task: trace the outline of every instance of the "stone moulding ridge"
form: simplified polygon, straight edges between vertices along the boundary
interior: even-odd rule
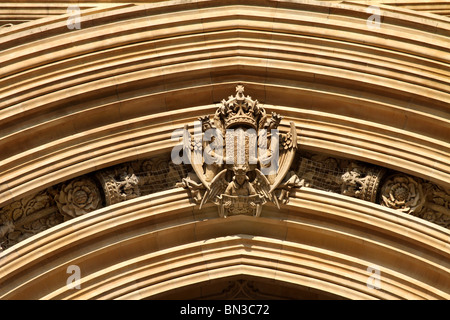
[[[434,289],[425,294],[421,288],[427,288],[428,283],[410,279],[407,274],[399,274],[389,268],[391,253],[409,258],[409,262],[430,264],[433,274],[439,269],[445,271],[445,265],[437,266],[435,253],[448,254],[445,247],[445,238],[450,231],[438,227],[427,236],[420,232],[411,233],[398,230],[404,227],[409,230],[409,222],[428,229],[427,223],[416,218],[412,219],[399,213],[397,220],[391,217],[391,211],[366,201],[310,188],[299,189],[298,196],[288,204],[289,214],[280,222],[276,208],[260,218],[243,215],[232,216],[217,225],[218,216],[212,209],[197,213],[193,204],[189,205],[189,198],[181,187],[115,204],[73,219],[56,228],[48,230],[37,236],[2,253],[0,261],[0,279],[8,281],[8,286],[3,286],[0,295],[4,298],[20,292],[21,288],[14,286],[14,274],[45,261],[47,271],[34,279],[37,283],[62,266],[52,266],[56,262],[48,259],[54,250],[58,251],[60,256],[70,255],[73,250],[67,247],[67,241],[74,242],[81,248],[100,236],[110,235],[113,239],[107,247],[98,242],[92,250],[95,256],[115,248],[124,248],[138,241],[148,244],[142,246],[146,254],[107,268],[106,272],[125,281],[130,276],[135,281],[135,274],[127,275],[128,264],[144,263],[142,267],[158,270],[156,262],[162,266],[180,260],[172,255],[179,252],[192,258],[189,248],[201,247],[198,258],[206,259],[215,257],[214,250],[221,241],[236,242],[227,246],[227,250],[236,250],[240,258],[251,259],[259,255],[254,251],[259,249],[279,261],[289,273],[287,261],[298,260],[299,267],[310,265],[306,254],[317,260],[317,268],[323,263],[346,269],[359,275],[361,283],[358,290],[367,290],[365,283],[365,268],[376,255],[353,256],[336,242],[337,235],[344,243],[364,242],[365,251],[382,250],[386,264],[383,268],[384,291],[368,291],[380,298],[388,298],[397,291],[397,298],[406,297],[412,293],[417,299],[437,297],[446,297],[444,292]],[[120,294],[110,292],[110,284],[97,284],[95,278],[105,276],[103,271],[87,276],[82,290],[68,290],[63,285],[59,290],[47,293],[48,298],[59,298],[71,296],[98,298]],[[323,204],[331,194],[343,211],[337,211],[330,221],[323,221]],[[228,229],[225,224],[231,224],[238,220],[237,234],[217,236]],[[360,214],[368,210],[380,219],[360,220]],[[405,242],[392,240],[392,235],[399,239],[406,238],[409,246],[422,249],[405,252]],[[335,248],[319,246],[325,238],[334,243]],[[139,229],[131,239],[128,232],[130,224]],[[371,235],[367,239],[364,231],[370,225]],[[73,263],[84,263],[84,254],[80,261],[73,259]],[[176,230],[177,236],[169,236],[172,229]],[[116,272],[123,269],[125,279]],[[250,226],[253,233],[245,236]],[[175,270],[173,275],[168,274],[168,279],[179,273]],[[167,253],[174,259],[164,259]],[[184,269],[179,272],[189,272],[189,267]],[[294,237],[304,237],[301,242]],[[334,256],[330,261],[320,261]],[[382,240],[386,235],[391,241]],[[309,206],[305,207],[303,202],[308,202]],[[316,239],[315,233],[322,235]],[[155,242],[155,235],[160,241]],[[170,273],[170,268],[163,268]]]

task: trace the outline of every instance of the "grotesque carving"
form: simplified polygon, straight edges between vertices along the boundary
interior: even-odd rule
[[[301,179],[296,175],[294,171],[289,171],[284,180],[278,189],[277,188],[278,193],[277,198],[279,203],[286,204],[289,202],[289,199],[292,189],[304,187],[302,186],[308,186],[308,185],[305,181],[305,179]]]
[[[182,182],[177,183],[176,186],[179,187],[187,188],[188,189],[190,193],[191,199],[193,199],[195,203],[200,204],[200,203],[202,199],[205,188],[205,187],[199,179],[195,172],[192,171],[188,173],[187,177],[182,179]]]
[[[280,134],[277,129],[283,117],[273,112],[269,117],[264,109],[257,101],[248,96],[244,96],[244,87],[240,84],[236,89],[236,95],[222,101],[214,116],[214,122],[207,116],[199,117],[201,130],[194,130],[193,138],[189,133],[184,135],[184,151],[188,153],[196,178],[184,179],[182,185],[190,189],[191,193],[197,201],[201,199],[200,204],[201,209],[207,202],[212,202],[218,206],[220,216],[226,217],[230,215],[243,214],[259,216],[265,203],[270,202],[279,207],[278,199],[275,195],[290,167],[294,158],[297,145],[297,140],[295,126],[291,122],[289,132]]]
[[[135,198],[139,196],[138,179],[134,173],[129,173],[125,171],[124,171],[120,173],[120,180],[117,181],[117,184],[120,198],[123,201]]]

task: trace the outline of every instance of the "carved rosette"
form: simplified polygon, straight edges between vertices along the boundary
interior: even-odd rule
[[[0,210],[0,248],[7,248],[31,236],[49,228],[62,222],[63,218],[58,211],[50,193],[43,191],[36,194],[11,203]]]
[[[66,184],[62,185],[60,192],[56,195],[55,200],[60,211],[64,215],[70,217],[75,217],[80,216],[100,208],[101,206],[101,194],[94,180],[87,178],[78,178],[80,179],[75,179]]]
[[[95,176],[83,176],[51,187],[34,195],[28,196],[0,208],[0,251],[13,245],[29,237],[75,217],[94,211],[102,207],[103,201],[108,205],[135,198],[140,196],[173,188],[187,175],[185,167],[171,163],[169,154],[165,156],[139,160],[95,172]]]
[[[421,211],[426,199],[420,183],[410,176],[403,174],[396,174],[389,177],[384,183],[381,189],[381,196],[382,198],[381,205],[410,214]]]

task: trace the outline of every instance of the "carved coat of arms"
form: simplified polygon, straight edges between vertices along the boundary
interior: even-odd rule
[[[220,216],[225,217],[240,214],[259,216],[263,205],[269,202],[274,203],[279,209],[279,202],[274,191],[279,187],[289,170],[293,161],[297,146],[297,139],[295,125],[291,122],[287,132],[281,133],[277,130],[283,117],[273,112],[269,116],[257,100],[245,95],[243,85],[237,85],[235,95],[223,100],[213,116],[200,117],[194,128],[194,135],[190,134],[185,126],[183,148],[184,158],[192,166],[193,172],[183,181],[182,185],[190,189],[194,198],[200,206],[200,210],[206,203],[215,203],[218,207]]]

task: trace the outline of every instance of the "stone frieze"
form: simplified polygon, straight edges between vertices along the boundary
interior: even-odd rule
[[[338,158],[323,154],[312,154],[298,149],[295,125],[291,122],[284,133],[278,130],[283,117],[275,112],[268,114],[258,101],[244,95],[244,87],[238,84],[235,95],[223,100],[214,115],[207,115],[199,117],[192,136],[185,126],[177,154],[182,154],[181,159],[174,159],[174,152],[121,164],[66,181],[9,204],[0,209],[0,250],[10,247],[31,236],[65,221],[111,205],[146,195],[178,187],[185,188],[192,202],[200,209],[209,204],[217,206],[219,216],[243,215],[260,216],[265,205],[269,203],[277,207],[288,204],[291,196],[300,188],[308,187],[344,195],[373,203],[430,221],[446,228],[450,228],[450,189],[410,175],[350,159]]]

